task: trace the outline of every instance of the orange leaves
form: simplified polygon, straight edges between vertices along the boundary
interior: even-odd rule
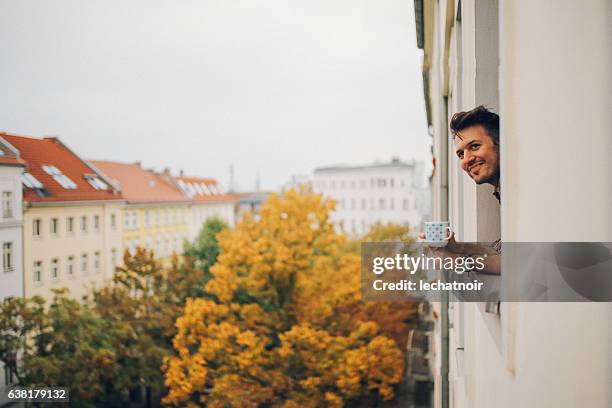
[[[340,407],[363,396],[371,397],[375,393],[382,399],[393,398],[393,387],[402,379],[403,357],[394,340],[381,334],[378,323],[354,318],[368,314],[361,312],[364,304],[360,299],[360,257],[345,250],[346,238],[336,232],[329,218],[335,204],[316,195],[290,191],[281,197],[272,195],[262,207],[258,221],[248,216],[233,230],[226,230],[217,235],[221,251],[217,262],[210,270],[212,277],[205,288],[212,298],[188,300],[183,314],[176,322],[178,332],[173,342],[177,355],[166,360],[166,384],[169,390],[164,403],[179,406],[197,404],[215,407]]]

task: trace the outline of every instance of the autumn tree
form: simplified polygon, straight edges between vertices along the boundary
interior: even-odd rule
[[[10,376],[15,378],[19,384],[25,384],[26,373],[25,368],[20,362],[20,356],[27,355],[34,353],[34,349],[33,344],[25,341],[48,330],[48,325],[44,308],[44,299],[37,297],[27,299],[21,298],[10,297],[4,299],[0,305],[0,360],[8,371]]]
[[[171,341],[176,333],[175,321],[180,314],[187,298],[196,295],[203,280],[203,272],[183,262],[175,255],[171,258],[170,264],[164,267],[154,256],[152,252],[139,247],[133,256],[126,252],[124,259],[124,266],[118,267],[110,285],[94,293],[93,306],[98,313],[113,324],[116,329],[116,337],[114,342],[120,367],[114,378],[113,387],[123,393],[130,392],[134,394],[140,386],[145,388],[149,405],[154,395],[159,395],[164,391],[163,376],[161,365],[164,357],[172,351]]]
[[[272,195],[261,209],[259,220],[247,215],[235,230],[224,230],[218,236],[221,251],[217,263],[210,269],[211,279],[205,287],[211,298],[188,299],[183,314],[177,321],[178,332],[173,341],[176,355],[165,359],[166,384],[169,390],[164,402],[177,406],[252,407],[264,406],[307,407],[340,406],[360,400],[369,402],[393,398],[395,385],[402,379],[403,355],[394,340],[384,335],[376,322],[354,318],[360,308],[360,262],[358,254],[344,251],[345,237],[337,233],[330,216],[335,204],[316,195],[290,191],[281,197]]]

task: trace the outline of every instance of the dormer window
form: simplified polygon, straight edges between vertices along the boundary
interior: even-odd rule
[[[58,169],[54,166],[48,165],[42,165],[42,169],[48,174],[65,189],[76,189],[77,185],[69,178],[65,175]]]
[[[90,174],[84,176],[85,178],[92,187],[97,190],[107,190],[109,186],[96,175]]]
[[[27,187],[33,190],[38,196],[42,197],[46,197],[51,195],[48,190],[44,188],[43,184],[28,172],[24,172],[21,176],[22,183]]]
[[[33,176],[29,173],[25,171],[22,175],[22,183],[27,187],[33,189],[42,189],[43,187],[42,183],[41,183]]]
[[[207,185],[203,183],[200,184],[203,191],[205,195],[211,195],[211,192]]]

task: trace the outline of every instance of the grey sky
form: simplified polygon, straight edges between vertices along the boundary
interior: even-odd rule
[[[275,189],[293,174],[309,174],[314,167],[341,163],[360,164],[393,157],[427,159],[429,142],[426,130],[420,70],[421,54],[416,47],[412,0],[193,0],[149,1],[81,0],[0,0],[0,130],[35,136],[57,135],[84,158],[142,162],[146,167],[181,169],[192,175],[215,177],[227,186],[229,163],[234,165],[237,187],[253,190],[256,170],[260,171],[262,187]]]

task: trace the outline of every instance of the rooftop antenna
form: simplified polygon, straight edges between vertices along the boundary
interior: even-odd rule
[[[260,177],[259,168],[256,173],[255,189],[257,193],[258,192],[260,191]]]

